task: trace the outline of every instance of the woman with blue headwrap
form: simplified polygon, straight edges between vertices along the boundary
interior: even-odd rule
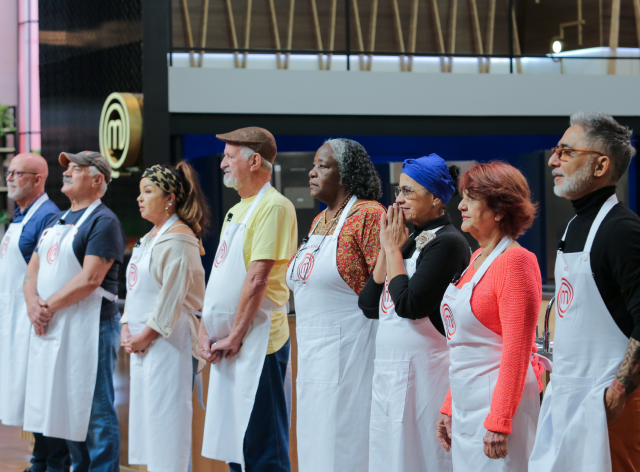
[[[471,249],[462,234],[454,228],[446,211],[446,205],[456,190],[458,168],[452,165],[451,170],[440,156],[432,155],[405,161],[396,192],[396,201],[381,218],[380,228],[381,251],[373,273],[359,297],[359,305],[366,317],[379,319],[374,370],[370,432],[370,471],[446,472],[452,470],[451,458],[438,443],[433,426],[439,418],[442,394],[447,392],[449,357],[444,329],[440,313],[440,303],[449,283],[468,266]],[[410,235],[405,223],[414,224],[414,231]]]

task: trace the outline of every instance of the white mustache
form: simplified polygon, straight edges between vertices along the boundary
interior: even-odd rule
[[[63,183],[73,183],[73,182],[72,178],[65,176],[63,176]]]
[[[552,176],[559,176],[566,177],[564,173],[560,172],[558,172],[552,171]]]

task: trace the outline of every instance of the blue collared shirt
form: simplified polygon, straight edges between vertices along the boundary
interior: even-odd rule
[[[48,222],[53,215],[60,212],[59,208],[51,200],[47,200],[41,205],[33,216],[29,220],[24,227],[18,244],[21,252],[27,264],[28,264],[40,238],[41,234],[46,227]],[[13,213],[14,218],[12,223],[18,223],[22,221],[35,202],[21,212],[18,206]]]

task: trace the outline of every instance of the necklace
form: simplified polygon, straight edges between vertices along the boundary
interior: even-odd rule
[[[332,222],[337,221],[338,218],[341,214],[343,210],[346,206],[350,200],[351,196],[348,194],[344,201],[334,216],[329,222]],[[327,224],[328,223],[326,217],[327,213],[327,209],[325,209],[323,213],[323,226]]]

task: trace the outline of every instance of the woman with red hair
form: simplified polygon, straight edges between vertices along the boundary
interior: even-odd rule
[[[526,471],[529,457],[535,438],[540,401],[542,367],[536,361],[535,332],[541,301],[541,277],[536,256],[514,241],[532,225],[537,207],[532,203],[526,178],[515,168],[499,161],[485,164],[474,164],[460,179],[460,189],[463,199],[458,207],[462,214],[462,230],[471,234],[481,246],[473,255],[471,263],[459,280],[453,282],[446,291],[440,308],[446,331],[450,357],[450,387],[437,424],[437,438],[447,451],[452,450],[453,471]]]

